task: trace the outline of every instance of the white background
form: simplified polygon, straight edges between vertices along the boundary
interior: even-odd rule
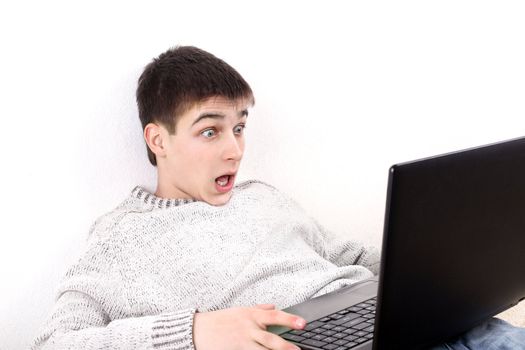
[[[375,244],[380,244],[388,166],[394,163],[520,136],[525,132],[525,7],[520,1],[454,1],[285,2],[213,1],[83,2],[21,2],[0,5],[0,157],[1,161],[0,282],[0,350],[26,348],[52,307],[55,290],[68,265],[74,261],[95,218],[117,205],[137,183],[155,190],[155,171],[147,161],[134,98],[137,78],[147,62],[173,45],[196,45],[221,57],[237,69],[251,85],[258,101],[248,120],[247,151],[240,179],[257,178],[273,184],[292,196],[328,229]]]

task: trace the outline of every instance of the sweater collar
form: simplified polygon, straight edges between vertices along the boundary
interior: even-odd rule
[[[156,196],[140,186],[136,186],[131,192],[131,196],[142,201],[146,204],[149,204],[159,208],[168,208],[182,205],[198,201],[195,199],[173,199],[161,198]]]

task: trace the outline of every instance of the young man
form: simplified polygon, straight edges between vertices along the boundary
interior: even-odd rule
[[[139,80],[137,100],[150,162],[158,167],[158,184],[153,194],[138,186],[116,209],[98,219],[92,227],[87,247],[78,262],[69,269],[60,287],[54,310],[33,345],[33,349],[194,349],[201,350],[296,349],[294,345],[265,330],[268,325],[280,325],[301,330],[305,325],[305,319],[278,310],[369,277],[378,272],[379,257],[377,250],[334,236],[322,228],[291,200],[270,185],[256,181],[249,181],[233,186],[244,151],[244,135],[249,109],[255,102],[250,87],[234,69],[213,55],[193,47],[179,47],[165,52],[147,66]]]
[[[257,181],[249,181],[233,186],[244,151],[244,134],[249,108],[255,103],[250,87],[234,69],[213,55],[193,47],[179,47],[165,52],[147,66],[139,79],[137,99],[149,159],[158,169],[158,181],[155,194],[137,186],[125,201],[114,210],[98,219],[91,229],[87,248],[77,263],[69,269],[61,285],[53,312],[34,343],[33,349],[58,349],[67,348],[100,349],[297,349],[294,345],[265,330],[267,325],[280,325],[300,329],[306,324],[302,318],[277,310],[377,274],[379,257],[375,249],[367,249],[356,242],[339,239],[324,230],[292,201],[271,186]]]

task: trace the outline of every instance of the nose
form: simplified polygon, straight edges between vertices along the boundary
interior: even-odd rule
[[[225,137],[225,141],[223,153],[223,158],[226,160],[232,160],[239,161],[242,159],[244,148],[244,142],[243,138],[236,135],[232,133]]]

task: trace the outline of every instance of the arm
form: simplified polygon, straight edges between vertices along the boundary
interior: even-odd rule
[[[379,250],[372,246],[366,246],[358,241],[335,235],[321,225],[314,219],[293,199],[273,188],[278,195],[277,203],[288,211],[288,215],[297,216],[302,225],[302,229],[303,239],[321,256],[337,266],[359,265],[368,269],[375,275],[379,274],[380,258]]]
[[[312,238],[312,247],[322,256],[337,266],[358,265],[364,266],[377,275],[379,271],[380,255],[378,249],[372,246],[366,246],[360,242],[342,237],[336,235],[326,229],[314,220],[314,223],[316,228],[315,233]]]
[[[85,254],[83,259],[69,270],[51,316],[40,332],[33,344],[31,350],[74,349],[126,349],[205,350],[262,349],[261,344],[270,349],[292,349],[293,346],[279,337],[266,331],[266,325],[280,325],[296,329],[304,327],[304,319],[302,324],[296,324],[298,317],[279,311],[268,305],[251,308],[235,308],[195,314],[195,309],[188,309],[156,315],[138,317],[120,318],[115,309],[119,303],[108,302],[108,300],[118,300],[125,297],[125,290],[120,279],[114,276],[121,276],[121,271],[110,264],[92,264],[93,259],[86,259],[86,256],[102,256],[99,254]],[[113,261],[111,251],[107,245],[101,245],[105,262]]]
[[[46,323],[35,340],[31,349],[35,350],[40,349],[130,349],[193,349],[193,316],[195,311],[191,309],[154,316],[147,316],[110,321],[108,316],[99,303],[87,295],[80,292],[69,291],[62,294],[58,299],[51,316]]]
[[[303,329],[306,322],[301,318],[275,309],[273,305],[258,305],[252,308],[235,308],[195,314],[193,309],[159,315],[124,319],[110,322],[108,317],[99,304],[87,295],[79,292],[66,292],[59,298],[51,317],[32,346],[31,350],[70,349],[121,349],[125,350],[140,349],[196,349],[200,350],[265,349],[294,350],[299,349],[276,335],[266,331],[267,325],[279,325],[295,329]]]

